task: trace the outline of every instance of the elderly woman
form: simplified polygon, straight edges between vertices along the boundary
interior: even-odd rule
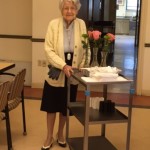
[[[45,40],[45,50],[48,62],[54,68],[54,72],[50,73],[44,84],[43,94],[41,106],[41,110],[47,112],[47,136],[43,146],[41,150],[49,150],[52,145],[54,141],[53,136],[53,132],[56,115],[57,112],[59,112],[59,122],[57,136],[57,141],[58,145],[62,147],[66,147],[66,142],[63,133],[64,126],[66,121],[67,105],[67,78],[71,77],[74,68],[80,68],[84,66],[85,60],[85,50],[82,46],[82,34],[86,34],[86,26],[83,20],[76,18],[76,16],[81,6],[80,1],[78,0],[60,0],[59,5],[60,10],[62,15],[62,17],[52,20],[49,24]],[[78,85],[72,81],[70,93],[71,101],[75,101],[76,99],[77,89]],[[57,76],[55,79],[55,74]],[[90,57],[90,51],[89,54]]]

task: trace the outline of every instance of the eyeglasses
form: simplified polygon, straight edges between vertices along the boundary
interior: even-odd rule
[[[78,9],[75,7],[64,7],[63,10],[67,11],[71,10],[69,11],[74,11]]]

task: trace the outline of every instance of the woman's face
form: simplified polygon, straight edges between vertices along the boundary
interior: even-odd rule
[[[70,24],[76,17],[77,13],[77,9],[73,2],[69,1],[66,1],[65,0],[64,5],[62,9],[62,15],[65,20],[67,23],[68,24]]]

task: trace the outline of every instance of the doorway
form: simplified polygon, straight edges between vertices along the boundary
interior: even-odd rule
[[[114,59],[114,66],[115,66],[121,69],[123,74],[127,77],[128,77],[134,80],[135,83],[136,79],[137,61],[138,53],[139,33],[139,24],[140,16],[141,0],[117,0],[116,20],[116,26],[115,30],[116,38],[115,42]]]
[[[108,26],[108,24],[106,30],[101,27],[103,27],[100,23],[99,25],[102,29],[99,29],[102,31],[111,32],[115,33],[116,37],[112,65],[117,67],[121,69],[123,74],[128,77],[132,79],[136,79],[137,59],[138,51],[139,33],[139,29],[140,11],[142,0],[81,0],[82,8],[79,12],[78,17],[82,19],[86,22],[87,27],[91,26],[90,22],[96,22],[101,23],[102,22],[106,23],[107,22],[111,22],[115,24],[114,25]],[[115,30],[112,29],[115,27]]]

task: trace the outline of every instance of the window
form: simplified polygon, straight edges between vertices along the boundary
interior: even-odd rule
[[[136,10],[137,8],[137,0],[127,0],[127,10]]]
[[[124,0],[117,0],[117,4],[120,5],[124,5]]]

